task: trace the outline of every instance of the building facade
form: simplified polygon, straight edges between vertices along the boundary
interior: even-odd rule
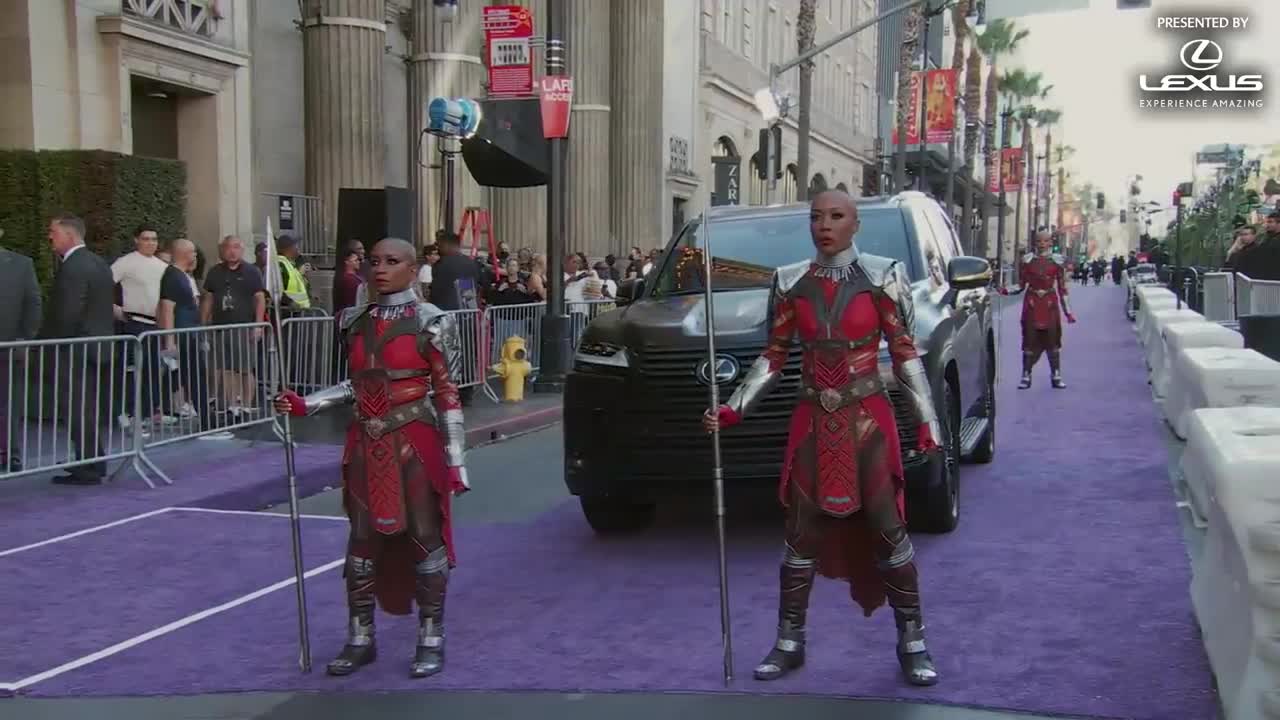
[[[339,188],[407,188],[415,200],[415,240],[427,242],[443,219],[442,161],[434,138],[423,134],[425,104],[435,95],[479,97],[484,93],[482,8],[485,0],[461,0],[456,18],[437,18],[431,0],[304,0],[300,3],[241,0],[13,0],[0,5],[0,45],[9,71],[0,83],[0,147],[36,149],[98,149],[182,160],[188,167],[188,235],[208,254],[223,235],[260,236],[269,217],[278,230],[282,221],[303,235],[304,253],[323,263],[333,250]],[[761,203],[765,195],[750,160],[762,122],[752,103],[752,93],[768,84],[768,67],[795,56],[798,0],[567,0],[569,72],[576,78],[568,164],[568,248],[594,256],[659,247],[712,199],[715,156],[739,158],[743,203]],[[816,59],[809,184],[859,191],[864,166],[875,163],[877,34],[867,31]],[[513,247],[546,248],[545,188],[495,189],[478,187],[459,162],[457,212],[472,205],[490,210],[496,239]],[[876,0],[819,0],[817,41],[876,15]],[[795,111],[784,121],[783,164],[786,169],[776,200],[797,197]],[[534,9],[536,37],[545,34],[545,0],[504,0]],[[780,89],[796,97],[798,69],[781,78]],[[543,72],[541,48],[535,51],[535,80]]]

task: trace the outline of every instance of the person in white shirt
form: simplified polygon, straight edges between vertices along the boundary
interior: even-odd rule
[[[564,260],[564,302],[569,305],[569,310],[573,311],[573,306],[582,304],[585,300],[584,295],[588,274],[582,270],[579,264],[579,258],[575,255],[569,255]]]
[[[422,252],[422,262],[420,265],[418,276],[419,291],[421,298],[429,298],[430,288],[433,279],[432,268],[436,262],[440,261],[440,252],[438,246],[434,244],[423,247]]]
[[[611,300],[616,298],[617,288],[617,282],[612,279],[611,266],[606,262],[597,262],[594,268],[595,272],[601,281],[601,295],[602,299]]]
[[[117,259],[111,266],[113,281],[121,290],[121,304],[114,307],[115,315],[126,334],[139,335],[145,332],[157,330],[157,315],[160,299],[162,280],[168,265],[158,257],[158,234],[154,227],[145,224],[138,227],[134,234],[135,250]],[[169,413],[157,413],[169,402],[159,391],[160,377],[159,342],[146,343],[140,357],[134,358],[132,363],[135,382],[142,382],[142,408],[132,408],[133,393],[127,394],[125,413],[119,420],[124,428],[132,427],[131,417],[135,412],[146,419],[158,414],[163,421]]]

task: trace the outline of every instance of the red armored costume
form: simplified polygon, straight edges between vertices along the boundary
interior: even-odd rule
[[[801,395],[791,420],[779,496],[786,510],[786,547],[780,574],[781,592],[777,643],[755,671],[757,679],[774,680],[803,664],[806,614],[814,572],[851,583],[851,595],[868,616],[886,600],[893,609],[899,632],[898,655],[907,681],[925,686],[936,682],[937,674],[925,646],[914,552],[904,524],[904,477],[897,429],[877,360],[882,337],[887,341],[897,383],[913,401],[923,448],[932,448],[936,418],[925,371],[908,330],[912,317],[910,289],[895,260],[859,254],[851,246],[837,255],[778,269],[773,280],[769,344],[719,414],[721,427],[735,425],[769,394],[782,372],[795,338],[803,348]]]
[[[1030,388],[1033,369],[1041,354],[1047,354],[1049,358],[1052,386],[1060,389],[1066,386],[1061,374],[1062,315],[1070,322],[1075,322],[1068,305],[1068,273],[1065,258],[1051,252],[1051,241],[1042,237],[1038,242],[1038,253],[1029,253],[1023,258],[1020,268],[1021,288],[1008,294],[1025,293],[1021,315],[1023,358],[1023,372],[1019,389]]]
[[[448,574],[454,560],[450,529],[450,497],[468,489],[463,461],[463,431],[461,401],[450,372],[460,360],[458,332],[453,316],[423,302],[409,289],[345,310],[339,320],[348,351],[351,380],[302,398],[286,392],[291,414],[308,415],[341,403],[354,402],[356,419],[348,430],[343,459],[343,500],[351,525],[345,574],[350,621],[349,634],[341,654],[327,666],[330,674],[345,675],[374,660],[374,601],[391,614],[409,614],[416,598],[420,618],[417,651],[409,674],[422,678],[443,670],[444,603]]]

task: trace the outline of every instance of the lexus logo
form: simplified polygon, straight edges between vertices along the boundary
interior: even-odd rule
[[[1184,66],[1194,72],[1208,72],[1219,66],[1223,61],[1224,56],[1222,47],[1212,40],[1202,39],[1197,39],[1184,44],[1180,51],[1180,59]]]
[[[710,361],[704,360],[697,366],[696,377],[699,382],[709,386],[712,382],[713,373],[715,384],[720,385],[732,382],[739,376],[740,366],[736,359],[728,355],[716,355],[714,362],[714,374]]]

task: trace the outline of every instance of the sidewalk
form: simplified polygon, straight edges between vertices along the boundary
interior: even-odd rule
[[[240,433],[235,439],[186,441],[157,448],[145,455],[175,481],[150,490],[127,463],[111,463],[110,470],[120,469],[114,480],[100,486],[72,487],[50,485],[52,472],[0,480],[0,501],[9,545],[38,542],[48,537],[167,507],[184,506],[230,510],[257,510],[287,504],[289,495],[284,451],[269,425]],[[340,462],[347,423],[342,412],[295,421],[295,478],[300,500],[340,485]],[[466,412],[467,448],[481,446],[557,424],[561,416],[561,395],[530,395],[525,402],[499,406],[480,396]]]

